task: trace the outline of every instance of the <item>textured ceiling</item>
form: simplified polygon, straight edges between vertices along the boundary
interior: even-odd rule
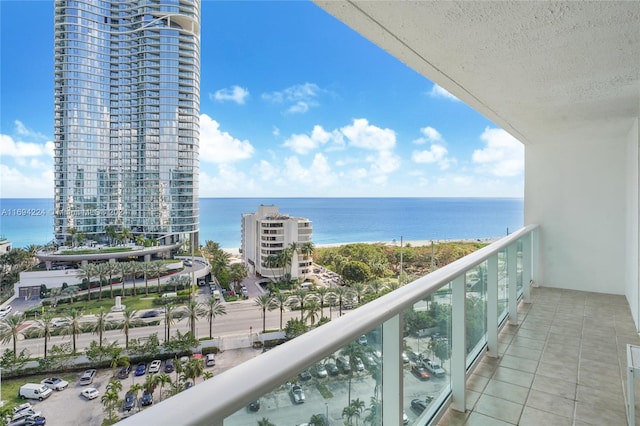
[[[429,79],[437,83],[526,144],[598,139],[618,139],[627,135],[633,118],[640,117],[640,1],[552,2],[537,1],[463,2],[439,1],[330,1],[315,3]]]

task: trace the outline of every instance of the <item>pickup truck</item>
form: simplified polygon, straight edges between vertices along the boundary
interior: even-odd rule
[[[433,362],[429,359],[427,359],[423,361],[423,365],[429,372],[435,376],[441,376],[445,374],[445,371],[440,365]]]

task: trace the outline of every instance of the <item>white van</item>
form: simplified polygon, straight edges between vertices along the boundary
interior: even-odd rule
[[[25,399],[25,398],[42,400],[49,397],[52,393],[52,390],[50,388],[43,384],[28,383],[20,387],[18,395],[20,398]]]
[[[214,290],[213,293],[213,298],[216,300],[220,300],[221,298],[221,294],[219,290]]]
[[[80,379],[79,383],[83,386],[88,385],[92,383],[97,373],[98,372],[94,369],[88,369],[83,372],[83,374]]]
[[[205,364],[207,367],[211,366],[215,366],[215,355],[212,353],[210,353],[206,355],[205,360]]]
[[[164,299],[170,298],[174,298],[177,297],[177,293],[175,292],[169,292],[171,293],[166,293],[162,294],[161,298]]]

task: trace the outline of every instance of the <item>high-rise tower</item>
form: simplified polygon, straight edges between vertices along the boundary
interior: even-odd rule
[[[54,104],[55,124],[55,234],[58,241],[70,240],[76,232],[89,239],[103,241],[110,232],[127,229],[135,239],[137,235],[169,242],[189,234],[196,244],[199,221],[198,197],[199,151],[200,25],[200,0],[55,0],[55,100]]]

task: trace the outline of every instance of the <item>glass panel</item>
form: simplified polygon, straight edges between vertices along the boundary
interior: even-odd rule
[[[507,274],[506,249],[502,249],[497,253],[498,259],[498,317],[500,322],[507,316],[508,312],[508,289]]]
[[[522,294],[523,280],[523,272],[522,268],[523,266],[523,243],[522,238],[517,241],[517,245],[516,252],[517,250],[516,260],[517,264],[516,268],[517,274],[517,291],[518,295]]]
[[[273,425],[288,425],[309,424],[325,425],[360,424],[381,425],[380,416],[380,400],[382,392],[381,373],[382,364],[381,345],[381,327],[377,327],[350,344],[308,368],[251,404],[225,419],[224,426],[239,426],[254,425],[263,419],[268,419]]]
[[[421,415],[425,418],[431,417],[435,412],[437,405],[436,401],[450,392],[450,377],[449,370],[451,350],[450,342],[451,330],[451,285],[447,284],[427,298],[415,304],[409,309],[404,312],[404,348],[403,357],[404,367],[403,371],[404,411],[408,424],[414,424]]]
[[[487,292],[486,279],[482,279],[487,268],[486,261],[466,272],[466,283],[467,287],[466,298],[466,356],[473,352],[477,353],[477,348],[485,342],[487,323]]]

